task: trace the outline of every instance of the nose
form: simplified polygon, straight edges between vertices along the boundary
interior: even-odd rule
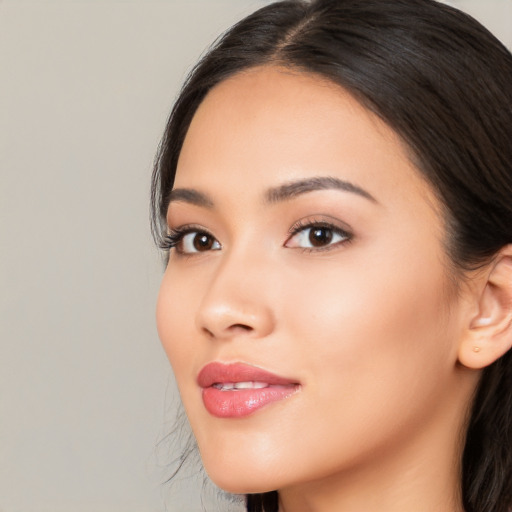
[[[245,258],[232,255],[220,262],[206,288],[197,313],[197,327],[211,338],[218,339],[227,339],[238,337],[262,338],[269,335],[275,327],[275,317],[271,302],[271,292],[269,280],[265,278],[265,270],[253,260]]]

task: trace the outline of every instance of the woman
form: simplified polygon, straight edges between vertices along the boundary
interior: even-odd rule
[[[512,171],[512,58],[509,52],[477,22],[457,10],[430,0],[299,0],[279,2],[262,8],[233,27],[193,70],[172,112],[159,153],[152,185],[156,236],[170,254],[158,301],[157,322],[206,470],[215,483],[229,492],[247,494],[247,511],[425,511],[508,512],[512,505]]]

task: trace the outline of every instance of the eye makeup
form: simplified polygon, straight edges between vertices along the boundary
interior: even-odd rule
[[[292,248],[300,248],[307,252],[327,251],[335,249],[341,245],[349,244],[353,240],[353,235],[347,228],[343,228],[331,221],[327,221],[323,218],[313,217],[309,217],[298,220],[289,230],[290,236],[285,243],[285,247]]]
[[[177,255],[190,255],[196,253],[206,252],[212,250],[218,250],[221,248],[220,244],[211,233],[199,226],[195,225],[185,225],[178,228],[171,229],[162,242],[161,248],[168,251],[174,249]]]
[[[335,222],[326,220],[324,216],[304,217],[293,224],[288,231],[288,235],[283,244],[283,248],[298,249],[312,253],[333,250],[349,243],[354,239],[351,231]],[[188,256],[222,249],[222,245],[210,232],[200,225],[192,224],[187,224],[176,228],[172,228],[162,241],[161,248],[168,251],[174,250],[178,256]]]

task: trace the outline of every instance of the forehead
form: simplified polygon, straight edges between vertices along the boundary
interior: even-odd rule
[[[220,83],[207,95],[194,116],[183,145],[178,164],[175,186],[203,188],[225,192],[231,190],[255,189],[277,185],[282,182],[321,175],[332,175],[364,187],[374,196],[383,192],[383,184],[390,191],[397,187],[406,195],[417,194],[435,201],[429,187],[409,158],[406,147],[392,129],[378,117],[360,104],[355,98],[340,86],[319,76],[274,66],[264,66],[239,73]]]

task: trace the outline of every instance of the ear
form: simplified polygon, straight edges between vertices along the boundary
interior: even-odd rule
[[[476,313],[471,318],[459,347],[458,359],[461,364],[472,369],[481,369],[491,364],[507,352],[512,346],[512,245],[507,245],[500,251],[481,277],[483,285],[479,286],[476,299],[477,303]]]

